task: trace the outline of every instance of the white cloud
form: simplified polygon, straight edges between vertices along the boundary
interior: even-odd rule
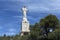
[[[39,18],[40,17],[35,18],[31,16],[28,16],[28,19],[34,21],[38,20]]]
[[[27,16],[27,17],[29,20],[36,20],[36,18],[32,17],[32,16]],[[22,16],[13,16],[14,18],[21,18],[22,19]],[[38,18],[37,19],[38,19]]]
[[[29,0],[28,1],[26,0],[26,4],[25,4],[28,8],[30,12],[40,12],[41,11],[55,12],[55,11],[58,12],[58,10],[60,10],[60,0],[45,0],[45,1],[44,0],[33,0],[33,1]],[[20,0],[23,1],[25,3],[24,1],[25,1],[25,0]],[[57,10],[57,11],[56,10]]]
[[[20,2],[27,3],[32,2],[32,0],[20,0]]]
[[[14,32],[8,32],[4,34],[11,36],[17,34]]]
[[[4,36],[4,34],[6,34],[6,36],[10,36],[15,35],[17,34],[14,32],[6,32],[6,33],[0,33],[0,36]]]
[[[12,35],[18,34],[17,33],[16,34],[17,30],[13,28],[11,28],[8,30],[9,31],[4,34],[9,35],[11,36]]]
[[[54,12],[55,10],[60,10],[60,0],[11,0],[12,1],[19,1],[15,3],[18,3],[20,1],[20,5],[12,5],[8,6],[12,9],[4,9],[7,10],[12,10],[19,11],[21,7],[18,6],[26,5],[28,7],[29,11],[34,12],[47,11],[53,12],[52,11]],[[11,8],[11,6],[12,6],[12,7]],[[58,12],[59,11],[57,11],[57,12]],[[9,1],[9,0],[8,0],[8,1]]]
[[[16,32],[16,29],[12,28],[11,29],[10,27],[9,32]]]
[[[45,11],[50,11],[50,9],[49,8],[42,5],[36,5],[38,6],[31,4],[33,5],[29,6],[31,5],[27,6],[30,12],[34,12]]]
[[[12,16],[15,18],[22,18],[22,16]]]

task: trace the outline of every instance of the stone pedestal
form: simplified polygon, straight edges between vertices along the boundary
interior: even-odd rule
[[[29,29],[29,22],[27,21],[22,21],[22,25],[21,36],[25,34],[25,33],[29,34],[30,30]]]

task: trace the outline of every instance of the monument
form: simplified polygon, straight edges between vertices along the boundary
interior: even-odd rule
[[[29,21],[27,19],[27,14],[26,16],[28,9],[24,6],[22,9],[23,16],[22,19],[22,23],[21,32],[21,36],[29,34],[30,30],[29,29]]]

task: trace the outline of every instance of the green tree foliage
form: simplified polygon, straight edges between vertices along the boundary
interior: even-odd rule
[[[57,29],[55,30],[51,33],[48,34],[48,39],[56,40],[60,40],[60,29]]]
[[[59,22],[58,18],[54,15],[51,15],[51,14],[45,17],[46,18],[41,19],[39,23],[40,23],[40,27],[43,27],[45,32],[46,32],[46,34],[50,31],[48,30],[52,28],[54,31],[57,27],[58,29]]]
[[[4,35],[3,37],[0,37],[0,40],[60,40],[60,28],[58,28],[59,26],[59,22],[58,18],[54,15],[50,15],[52,14],[49,15],[44,18],[43,18],[38,22],[33,25],[30,25],[30,35],[26,35],[22,36],[18,35],[12,36],[8,36]],[[47,37],[44,33],[43,35],[43,32],[48,30],[49,28],[53,28],[55,30],[53,32],[49,32],[48,35]],[[44,29],[44,30],[43,31],[43,29]]]
[[[49,28],[54,28],[58,27],[59,22],[58,18],[54,15],[51,15],[51,14],[45,17],[45,18],[40,20],[40,25],[41,27],[45,27],[45,26]]]

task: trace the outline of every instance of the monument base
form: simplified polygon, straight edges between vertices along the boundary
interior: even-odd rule
[[[25,35],[29,35],[31,33],[29,32],[21,32],[21,36]]]

